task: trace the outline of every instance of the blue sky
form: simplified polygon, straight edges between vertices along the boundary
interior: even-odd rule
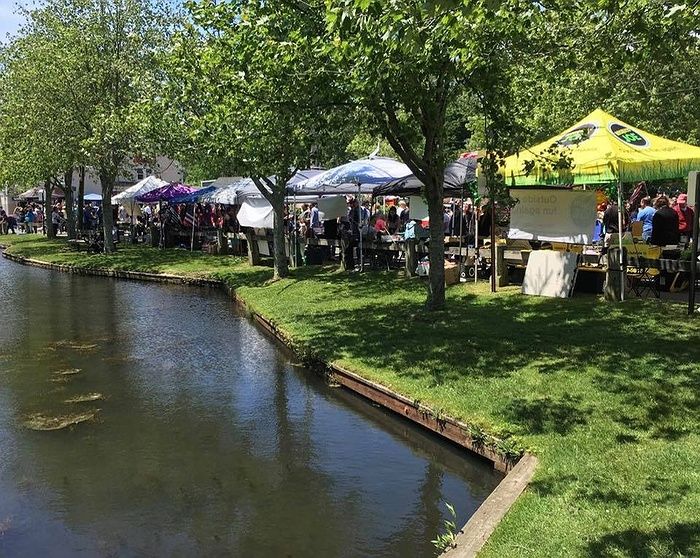
[[[16,0],[0,0],[0,40],[4,41],[7,33],[14,33],[17,29],[21,22],[21,18],[15,14],[17,4]]]

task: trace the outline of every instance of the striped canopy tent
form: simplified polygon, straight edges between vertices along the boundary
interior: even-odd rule
[[[539,144],[507,158],[502,170],[507,185],[518,186],[569,184],[579,185],[684,178],[690,171],[700,169],[700,147],[693,146],[659,137],[627,124],[600,109],[597,109],[562,133]],[[562,154],[572,159],[573,168],[553,171],[548,163]]]

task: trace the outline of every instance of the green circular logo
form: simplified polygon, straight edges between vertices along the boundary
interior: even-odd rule
[[[619,123],[610,123],[609,128],[610,132],[618,139],[622,142],[635,147],[647,147],[649,144],[648,140],[639,132]]]
[[[565,133],[556,143],[561,146],[567,146],[581,143],[592,137],[598,128],[597,124],[587,123],[576,127],[573,129]]]

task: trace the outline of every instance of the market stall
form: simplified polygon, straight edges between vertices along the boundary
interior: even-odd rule
[[[690,171],[700,169],[700,148],[656,136],[626,123],[600,109],[597,109],[562,133],[506,159],[502,172],[507,185],[517,188],[552,185],[598,185],[613,183],[617,185],[618,231],[616,242],[619,248],[618,264],[622,288],[620,295],[624,299],[625,266],[623,259],[622,211],[623,207],[622,184],[631,182],[685,178]],[[542,214],[542,221],[547,220],[547,215]],[[561,161],[569,161],[562,166]]]

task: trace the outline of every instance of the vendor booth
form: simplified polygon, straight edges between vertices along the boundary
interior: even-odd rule
[[[561,134],[506,159],[502,172],[507,185],[516,188],[554,185],[583,186],[613,183],[617,184],[617,207],[623,209],[622,183],[670,179],[683,179],[692,171],[700,168],[700,148],[663,138],[634,127],[601,110],[597,109]],[[527,203],[513,211],[515,217],[514,238],[548,238],[548,231],[544,229],[556,227],[552,220],[557,221],[561,231],[554,231],[555,236],[562,231],[582,238],[552,239],[565,241],[574,240],[584,244],[592,226],[581,217],[595,210],[595,199],[590,193],[587,201],[572,199],[575,195],[585,197],[584,193],[551,194],[565,197],[573,212],[562,211],[561,203],[550,204],[550,211],[542,206],[550,202],[545,189],[538,203]],[[624,299],[625,263],[623,259],[623,234],[617,234],[616,243],[619,247],[618,264],[622,288],[620,295]],[[570,168],[558,168],[557,161],[562,155],[571,161]],[[619,231],[623,231],[621,209],[617,214]],[[515,191],[512,197],[522,196],[521,191]],[[529,192],[525,198],[538,198]],[[581,222],[580,228],[576,224],[576,218]]]

